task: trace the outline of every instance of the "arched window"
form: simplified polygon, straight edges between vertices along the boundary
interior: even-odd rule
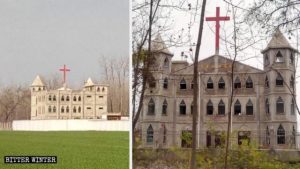
[[[241,88],[241,82],[239,78],[240,77],[236,77],[234,84],[234,88],[237,89],[237,88]]]
[[[98,86],[97,88],[97,92],[100,92],[100,88]]]
[[[296,131],[294,126],[293,124],[292,133],[292,144],[295,144],[296,142]]]
[[[246,115],[253,115],[253,104],[251,100],[249,99],[246,105]]]
[[[183,78],[180,82],[180,89],[186,89],[187,88],[185,79]]]
[[[250,76],[249,75],[246,81],[246,88],[253,88],[253,84],[252,80]]]
[[[81,101],[81,96],[79,96],[78,99],[78,101]]]
[[[169,62],[168,58],[165,58],[164,63],[164,68],[168,68],[169,66]]]
[[[168,105],[166,99],[165,99],[162,106],[162,113],[163,115],[167,115],[167,109]]]
[[[221,77],[219,80],[218,85],[219,89],[225,89],[225,82],[223,78]]]
[[[191,107],[191,114],[193,114],[193,110],[194,102],[192,101],[191,105],[190,109]]]
[[[64,106],[62,106],[61,109],[61,113],[64,113]]]
[[[66,96],[66,101],[69,101],[70,100],[69,96]]]
[[[104,86],[103,88],[102,86],[102,92],[106,91],[105,90]]]
[[[191,83],[191,89],[193,89],[194,85],[194,80],[192,80]]]
[[[155,113],[155,104],[152,98],[151,98],[148,104],[148,115],[154,115]]]
[[[163,82],[163,88],[166,89],[168,88],[168,79],[166,77]]]
[[[276,102],[276,112],[279,114],[283,114],[284,112],[284,102],[281,97],[279,97]]]
[[[39,86],[38,91],[41,91],[41,88]]]
[[[66,113],[69,113],[69,106],[67,106],[66,109]]]
[[[163,125],[163,143],[166,144],[167,138],[167,130],[165,125]]]
[[[284,62],[284,60],[283,56],[279,50],[276,55],[276,62],[280,63],[283,62]]]
[[[151,75],[150,74],[148,81],[150,89],[151,88],[155,88],[156,87],[156,83],[155,78]]]
[[[213,115],[213,104],[210,99],[207,104],[207,115]]]
[[[48,107],[48,112],[51,113],[52,109],[51,110],[51,106]]]
[[[266,132],[266,144],[269,145],[270,145],[270,132],[268,127],[267,125]]]
[[[269,65],[269,57],[267,53],[265,53],[264,56],[265,65]]]
[[[53,95],[53,101],[56,101],[56,95]]]
[[[77,99],[75,95],[73,98],[73,101],[77,101]]]
[[[73,108],[73,113],[76,113],[76,109],[77,110],[75,106]]]
[[[267,76],[266,75],[265,82],[265,87],[268,88],[269,88],[269,81]]]
[[[276,86],[283,86],[284,82],[284,80],[281,74],[279,73],[278,72],[276,79]]]
[[[240,115],[241,113],[241,105],[238,99],[237,100],[234,105],[234,115]]]
[[[295,115],[295,108],[294,99],[292,97],[291,102],[291,114],[294,115]]]
[[[78,109],[78,113],[81,113],[81,107],[79,105]]]
[[[218,114],[221,115],[225,115],[225,105],[223,101],[221,100],[223,99],[221,99],[218,105]]]
[[[282,125],[280,124],[277,130],[277,144],[285,144],[285,131]]]
[[[50,101],[52,101],[52,96],[50,94],[48,97],[49,102]]]
[[[53,106],[53,111],[55,114],[56,110],[56,106]]]
[[[291,51],[289,62],[290,60],[290,64],[293,64],[294,62],[294,57],[292,52]]]
[[[207,82],[207,89],[213,89],[214,85],[213,87],[213,82],[210,76]]]
[[[154,133],[152,126],[153,125],[150,125],[147,130],[147,143],[153,143],[153,139]]]
[[[179,106],[180,114],[181,115],[186,115],[186,105],[184,101],[185,100],[182,100]]]
[[[61,101],[64,101],[64,96],[61,96]]]
[[[266,114],[269,114],[270,112],[269,104],[268,97],[265,101],[265,108]]]
[[[291,76],[290,83],[290,88],[294,88],[294,78],[295,77]]]

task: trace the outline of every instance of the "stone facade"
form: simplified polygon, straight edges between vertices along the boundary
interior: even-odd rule
[[[294,58],[296,50],[291,46],[279,30],[276,31],[268,45],[262,52],[264,59],[264,65],[263,70],[258,69],[236,61],[234,67],[233,80],[234,84],[231,87],[231,72],[232,60],[220,55],[214,55],[198,62],[199,66],[199,93],[198,102],[200,115],[198,116],[197,125],[198,148],[222,146],[224,141],[223,137],[227,129],[229,100],[231,99],[231,88],[234,94],[231,109],[233,119],[232,126],[233,143],[239,144],[244,140],[258,143],[260,148],[292,149],[296,148],[296,135],[297,125],[295,105],[292,93],[295,93],[295,65]],[[151,69],[152,76],[150,78],[145,94],[140,122],[142,138],[142,146],[155,148],[182,147],[187,147],[191,146],[183,139],[185,133],[191,132],[192,126],[193,90],[193,66],[185,61],[171,61],[173,55],[169,52],[160,36],[154,40],[152,49],[155,51],[155,60]]]
[[[56,90],[47,90],[47,86],[44,83],[38,75],[31,85],[31,120],[38,119],[99,119],[106,118],[107,112],[107,102],[108,86],[106,85],[94,84],[90,78],[86,82],[82,90],[73,90],[67,87],[65,83],[63,87]]]

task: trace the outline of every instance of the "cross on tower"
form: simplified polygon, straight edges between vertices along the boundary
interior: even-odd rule
[[[64,67],[58,70],[63,71],[64,79],[64,83],[66,83],[66,72],[69,72],[70,70],[71,69],[67,69],[66,66],[65,64]]]
[[[220,25],[220,21],[225,21],[230,20],[230,17],[226,16],[220,16],[220,7],[216,7],[216,17],[206,17],[206,21],[214,21],[216,22],[216,26],[214,27],[216,27],[215,44],[215,54],[219,54],[219,37]]]

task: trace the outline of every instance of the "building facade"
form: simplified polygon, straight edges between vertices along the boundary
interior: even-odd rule
[[[213,147],[221,146],[225,144],[224,136],[227,130],[227,125],[229,108],[229,104],[231,97],[231,90],[233,90],[233,97],[231,109],[233,119],[232,128],[233,143],[237,144],[241,144],[243,140],[258,143],[260,148],[292,149],[296,148],[296,134],[297,126],[295,102],[293,94],[295,93],[295,53],[297,52],[289,43],[278,29],[266,48],[262,51],[262,55],[264,62],[263,70],[258,69],[239,62],[235,62],[233,74],[233,85],[231,81],[232,60],[220,55],[214,55],[202,60],[198,62],[199,71],[198,76],[199,94],[198,98],[199,112],[197,123],[198,148]],[[176,147],[190,147],[191,145],[186,141],[186,137],[191,136],[192,128],[193,92],[193,66],[185,61],[171,61],[173,55],[169,52],[160,36],[154,40],[152,49],[155,51],[155,60],[151,68],[151,76],[145,93],[143,105],[143,111],[140,118],[140,123],[143,147],[161,148]]]
[[[31,86],[31,120],[38,119],[102,119],[107,117],[107,104],[108,86],[106,85],[94,84],[90,77],[86,82],[82,90],[73,90],[69,88],[65,84],[60,88],[56,90],[48,90],[45,84],[38,75],[33,82]]]

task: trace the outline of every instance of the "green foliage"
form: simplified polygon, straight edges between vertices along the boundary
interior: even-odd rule
[[[192,133],[187,131],[183,131],[181,137],[181,139],[185,141],[187,144],[187,145],[191,145],[192,143]]]
[[[0,131],[0,157],[11,155],[52,155],[58,157],[58,164],[49,164],[45,165],[39,164],[11,164],[7,165],[2,162],[0,164],[0,168],[15,169],[13,168],[24,169],[75,169],[86,169],[84,168],[93,169],[124,169],[129,168],[129,136],[128,132],[102,132],[90,131],[78,132],[80,131],[72,132],[30,132],[8,131]]]

